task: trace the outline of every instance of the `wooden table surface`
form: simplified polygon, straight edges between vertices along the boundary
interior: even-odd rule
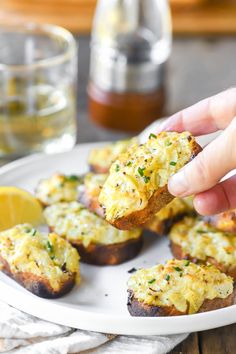
[[[179,38],[174,41],[172,55],[168,65],[168,76],[167,83],[169,94],[169,98],[167,108],[167,115],[175,112],[182,108],[190,105],[203,98],[219,92],[236,84],[236,37],[225,37],[220,39],[214,38]],[[122,138],[126,136],[124,133],[116,133],[96,127],[88,120],[86,85],[88,79],[89,61],[89,37],[80,37],[79,70],[78,111],[78,143],[92,141],[113,140]],[[231,354],[236,353],[236,324],[221,328],[192,334],[181,344],[170,353],[174,354],[180,353],[187,354]]]

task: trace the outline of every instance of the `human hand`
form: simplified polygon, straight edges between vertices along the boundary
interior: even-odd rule
[[[183,168],[176,174],[170,178],[168,186],[170,193],[179,197],[184,197],[190,195],[195,195],[194,202],[195,209],[202,215],[210,215],[222,212],[229,209],[236,208],[236,175],[221,182],[220,181],[228,172],[236,168],[236,88],[232,88],[219,94],[206,99],[188,108],[173,115],[158,128],[158,132],[163,131],[189,131],[196,136],[208,134],[220,130],[224,130],[221,134],[207,146],[204,149],[197,157]]]

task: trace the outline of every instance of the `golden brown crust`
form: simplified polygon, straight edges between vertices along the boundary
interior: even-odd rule
[[[99,244],[91,244],[87,247],[84,247],[82,243],[78,242],[71,242],[72,245],[78,250],[80,257],[81,262],[96,265],[117,265],[125,262],[136,257],[142,248],[143,240],[142,236],[138,237],[140,238],[135,239],[131,239],[127,241],[119,243],[107,245]]]
[[[144,209],[133,212],[132,213],[117,219],[113,221],[108,220],[112,225],[119,229],[124,230],[129,230],[136,227],[140,226],[146,223],[153,218],[155,214],[174,199],[174,196],[170,194],[168,190],[168,186],[167,185],[155,191],[151,198],[149,199],[148,204]],[[190,160],[196,157],[198,153],[202,150],[201,146],[195,141],[193,141],[192,150],[192,154]]]
[[[128,301],[127,305],[129,313],[133,316],[146,317],[174,316],[187,315],[188,313],[188,309],[184,312],[179,312],[174,305],[170,306],[154,306],[146,304],[137,300],[131,290],[128,290],[129,295],[128,296]],[[224,299],[218,298],[211,300],[206,299],[203,303],[198,312],[197,313],[210,311],[230,306],[235,303],[235,296],[236,292],[234,287],[233,293],[228,296],[228,297]]]
[[[205,217],[204,220],[218,229],[225,232],[236,233],[236,210],[231,210],[220,214],[212,216]]]
[[[55,291],[51,286],[48,279],[41,277],[29,272],[19,272],[15,273],[11,272],[8,262],[0,256],[1,271],[13,279],[29,291],[36,295],[40,297],[49,299],[58,298],[68,293],[74,287],[76,279],[76,274],[70,274],[68,280],[62,283],[59,290]]]
[[[191,261],[195,263],[202,264],[210,263],[212,264],[222,272],[230,276],[236,281],[236,266],[231,265],[227,266],[223,264],[218,262],[215,258],[211,257],[207,257],[205,261],[200,260],[196,258],[192,257],[184,252],[181,246],[178,245],[171,241],[170,246],[173,256],[178,259],[186,259]]]

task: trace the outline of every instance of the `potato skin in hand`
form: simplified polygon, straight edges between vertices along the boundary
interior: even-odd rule
[[[128,230],[146,223],[160,210],[173,200],[174,196],[169,193],[168,188],[168,181],[170,177],[191,160],[202,150],[190,133],[186,132],[182,133],[169,132],[164,132],[156,136],[152,133],[146,144],[138,145],[134,145],[125,153],[119,156],[117,160],[111,165],[110,173],[100,193],[99,200],[105,211],[105,216],[107,221],[117,228],[123,230]]]

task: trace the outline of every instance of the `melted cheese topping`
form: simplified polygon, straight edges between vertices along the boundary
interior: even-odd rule
[[[197,265],[188,261],[182,260],[170,260],[164,265],[157,265],[151,268],[139,270],[131,276],[128,282],[128,288],[133,291],[135,298],[146,304],[156,306],[175,306],[177,310],[191,314],[198,312],[205,299],[223,298],[223,299],[229,296],[233,291],[233,279],[220,272],[217,268],[212,265],[204,266]]]
[[[170,132],[162,132],[158,136],[152,135],[144,145],[134,145],[125,153],[121,155],[111,166],[109,176],[106,181],[100,194],[99,201],[106,210],[106,219],[110,221],[120,218],[135,211],[144,209],[147,205],[154,192],[168,183],[168,179],[187,163],[190,159],[192,154],[192,146],[195,139],[187,132],[180,133]]]
[[[23,272],[28,272],[47,279],[54,290],[59,290],[62,283],[68,279],[71,274],[76,274],[78,283],[80,279],[79,264],[79,256],[75,248],[74,248],[65,240],[56,235],[55,233],[45,234],[38,231],[28,224],[24,224],[22,225],[18,225],[10,229],[0,233],[0,254],[3,259],[7,261],[12,273]]]
[[[130,146],[137,142],[137,138],[132,138],[134,139],[118,141],[114,143],[108,144],[105,146],[91,150],[90,155],[89,153],[88,163],[95,166],[97,165],[102,168],[108,172],[111,165],[121,153],[125,152]]]
[[[81,183],[81,178],[75,175],[67,176],[60,174],[55,174],[47,179],[40,181],[36,189],[36,197],[45,205],[51,205],[60,202],[64,202],[64,201],[68,202],[77,200],[78,196],[78,187]]]
[[[81,242],[86,248],[90,243],[99,244],[104,244],[106,245],[124,242],[132,239],[136,239],[140,237],[141,233],[141,229],[136,229],[129,231],[121,231],[113,227],[107,222],[95,214],[86,209],[83,205],[77,202],[73,202],[69,203],[61,203],[45,208],[44,214],[47,224],[54,229],[56,233],[67,238],[70,242]]]
[[[231,234],[223,232],[211,226],[205,222],[201,220],[189,217],[185,217],[182,221],[175,224],[172,228],[169,236],[170,236],[171,241],[180,246],[181,246],[184,252],[192,257],[205,261],[208,257],[212,257],[220,263],[227,265],[236,265],[236,234]]]

